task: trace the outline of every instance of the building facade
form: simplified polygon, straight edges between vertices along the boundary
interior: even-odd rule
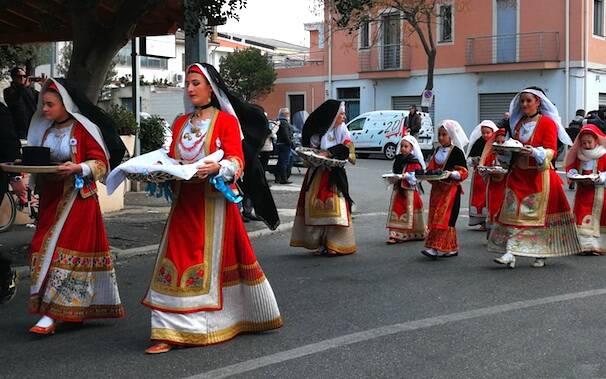
[[[573,117],[576,109],[592,110],[606,104],[606,52],[604,0],[445,0],[439,4],[432,30],[437,48],[433,90],[435,97],[430,112],[435,123],[448,118],[459,120],[468,132],[483,119],[499,120],[508,108],[511,98],[524,87],[533,85],[541,87],[558,107],[565,124]],[[281,107],[289,106],[292,114],[299,110],[311,111],[327,98],[346,100],[349,119],[369,110],[405,109],[411,104],[418,104],[427,79],[427,58],[418,36],[410,31],[398,12],[382,9],[375,20],[364,25],[354,34],[338,30],[326,21],[331,18],[326,13],[324,22],[305,25],[310,34],[309,61],[304,66],[278,69],[278,77],[273,92],[260,103],[271,116]]]

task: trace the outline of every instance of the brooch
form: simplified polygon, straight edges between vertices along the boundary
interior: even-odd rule
[[[72,146],[76,146],[77,144],[77,139],[72,137],[69,141],[69,144]]]

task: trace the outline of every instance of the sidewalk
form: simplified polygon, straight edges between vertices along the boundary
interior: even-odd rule
[[[119,211],[105,214],[104,220],[111,249],[117,260],[135,255],[154,254],[161,238],[170,208],[170,204],[163,198],[148,197],[145,192],[131,192],[126,195],[124,209]],[[24,226],[14,226],[10,231],[0,234],[0,252],[3,256],[11,258],[15,266],[27,266],[29,245],[35,229]],[[272,192],[279,212],[281,223],[276,232],[289,230],[292,226],[302,175],[295,175],[293,179],[297,182],[289,185],[272,185]],[[263,222],[256,221],[249,221],[245,226],[251,239],[272,233]]]

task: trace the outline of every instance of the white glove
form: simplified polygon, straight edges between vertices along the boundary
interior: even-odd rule
[[[570,169],[567,173],[567,174],[572,176],[573,175],[578,175],[578,170],[573,168],[574,169]]]
[[[542,147],[538,147],[534,148],[533,146],[532,150],[531,155],[536,161],[538,165],[543,165],[545,161],[546,157],[546,152],[544,148]]]
[[[597,186],[598,185],[604,185],[606,188],[606,172],[600,172],[598,177],[595,182]]]
[[[403,175],[403,179],[407,181],[410,186],[412,187],[416,186],[417,182],[417,180],[414,172],[408,172]]]
[[[457,171],[451,171],[450,176],[453,180],[459,181],[461,178],[461,174]]]

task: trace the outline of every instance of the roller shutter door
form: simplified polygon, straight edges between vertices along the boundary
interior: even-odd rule
[[[411,105],[417,105],[417,110],[421,111],[421,96],[392,96],[392,110],[408,110]],[[435,112],[436,98],[434,97],[433,103],[429,113],[433,123],[435,124]]]
[[[599,93],[599,106],[602,107],[606,107],[606,93]]]
[[[509,106],[511,101],[516,94],[517,93],[492,93],[490,94],[479,94],[479,117],[477,121],[478,123],[484,120],[491,120],[496,122],[502,119],[504,112],[509,111]]]

